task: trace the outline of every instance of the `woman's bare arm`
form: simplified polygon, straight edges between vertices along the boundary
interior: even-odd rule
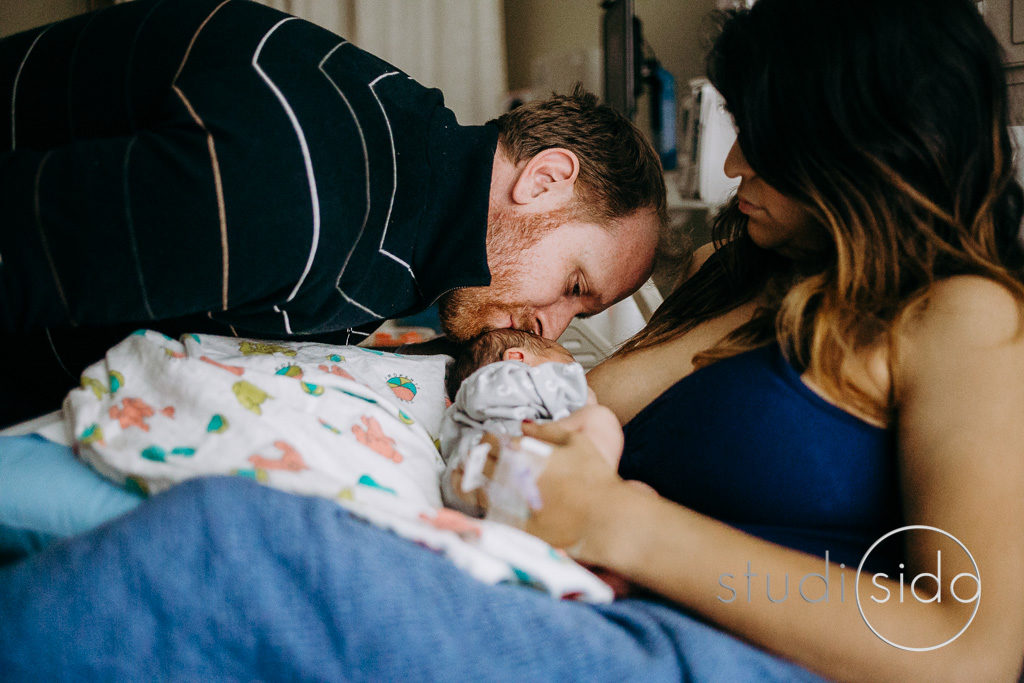
[[[928,652],[906,651],[882,640],[866,624],[856,602],[858,585],[867,611],[874,608],[866,596],[881,597],[884,586],[892,598],[885,608],[868,612],[876,630],[898,644],[919,647],[944,643],[969,620],[975,604],[951,599],[948,582],[957,575],[975,573],[968,557],[939,534],[908,534],[906,577],[941,571],[944,599],[926,602],[908,597],[899,603],[899,581],[864,573],[857,585],[855,568],[829,564],[830,599],[814,602],[792,595],[800,578],[826,572],[825,560],[757,539],[669,501],[631,490],[589,452],[585,435],[568,435],[541,480],[543,499],[551,502],[532,519],[528,529],[572,551],[585,561],[605,566],[695,611],[733,633],[834,679],[1016,680],[1024,651],[1024,594],[1017,573],[1024,564],[1024,336],[1015,335],[1021,319],[1015,302],[1001,287],[978,278],[958,278],[938,285],[927,307],[904,327],[895,364],[898,395],[897,431],[906,524],[928,525],[948,532],[964,543],[976,561],[983,591],[977,614],[959,638]],[[770,573],[776,598],[784,575],[790,576],[790,599],[775,603],[766,598],[765,576]],[[956,584],[961,597],[974,594],[969,576]],[[805,586],[809,598],[820,597],[822,582],[815,580]],[[916,593],[925,599],[935,584],[921,581]],[[837,599],[835,577],[842,577],[845,599]]]

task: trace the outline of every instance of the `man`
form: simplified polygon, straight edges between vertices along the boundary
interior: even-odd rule
[[[404,316],[438,302],[447,335],[462,340],[489,328],[515,326],[556,339],[574,316],[600,311],[638,288],[650,271],[659,225],[665,218],[664,185],[656,155],[630,123],[582,92],[524,106],[484,126],[460,127],[436,90],[425,89],[401,72],[326,30],[263,6],[239,0],[140,0],[0,40],[0,115],[0,179],[0,327],[6,359],[15,359],[0,392],[0,425],[55,408],[82,368],[133,329],[146,326],[176,336],[187,331],[356,343],[387,318]]]

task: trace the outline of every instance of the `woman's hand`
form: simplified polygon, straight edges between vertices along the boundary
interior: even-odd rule
[[[555,426],[567,432],[572,432],[586,435],[597,449],[599,453],[612,467],[617,468],[622,453],[624,442],[623,431],[612,411],[601,405],[589,403],[563,419],[547,424],[547,426]],[[554,430],[551,434],[556,434],[561,432]]]
[[[617,474],[615,466],[621,453],[621,431],[613,414],[599,406],[592,406],[607,415],[594,412],[580,416],[589,406],[562,421],[540,425],[523,423],[523,435],[549,443],[554,448],[537,483],[543,506],[532,513],[525,527],[526,531],[543,539],[555,547],[566,549],[576,559],[601,565],[602,516],[613,508],[625,483]],[[603,449],[597,446],[595,439],[609,440],[610,434],[604,419],[612,420],[618,435],[617,446],[606,442]],[[607,457],[614,452],[614,458]]]

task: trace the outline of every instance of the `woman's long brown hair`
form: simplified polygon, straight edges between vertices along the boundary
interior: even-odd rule
[[[882,406],[851,383],[842,371],[846,358],[868,346],[885,343],[894,358],[895,327],[907,312],[924,303],[935,281],[969,273],[1001,283],[1024,305],[1019,234],[1023,195],[1015,177],[1008,125],[1006,89],[998,45],[970,0],[760,0],[751,10],[727,13],[708,60],[708,73],[735,119],[740,147],[754,171],[776,189],[806,206],[827,238],[828,248],[806,258],[788,259],[754,245],[746,231],[746,218],[732,201],[716,218],[712,234],[719,248],[699,272],[670,294],[646,327],[619,350],[620,355],[668,341],[752,299],[759,303],[753,318],[694,359],[698,367],[775,341],[796,367],[810,371],[825,391],[882,420],[890,416],[897,388],[891,388],[888,402]]]

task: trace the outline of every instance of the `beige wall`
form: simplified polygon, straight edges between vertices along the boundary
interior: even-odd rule
[[[508,54],[509,87],[514,90],[533,85],[530,81],[531,61],[546,55],[560,55],[576,51],[599,48],[601,13],[597,0],[559,0],[555,3],[548,0],[505,0],[506,42]]]
[[[602,9],[598,0],[505,0],[509,77],[510,89],[519,89],[531,85],[531,62],[546,55],[556,55],[600,50]],[[645,38],[667,70],[673,74],[681,87],[691,78],[703,75],[703,59],[706,48],[705,30],[702,25],[705,18],[716,6],[716,0],[634,0],[634,12],[641,20]]]
[[[0,0],[0,36],[4,36],[73,16],[109,4],[104,0]]]
[[[642,21],[645,40],[651,45],[656,55],[666,69],[674,75],[678,84],[683,85],[692,78],[703,76],[705,54],[710,45],[708,19],[715,6],[715,0],[635,0],[635,13]]]
[[[505,0],[507,35],[509,84],[512,90],[530,85],[530,64],[537,57],[600,50],[602,12],[598,0]],[[644,35],[665,67],[675,76],[679,84],[702,74],[704,46],[700,21],[715,7],[715,0],[635,0],[635,12],[643,23]],[[0,0],[0,37],[111,4],[110,0]]]

